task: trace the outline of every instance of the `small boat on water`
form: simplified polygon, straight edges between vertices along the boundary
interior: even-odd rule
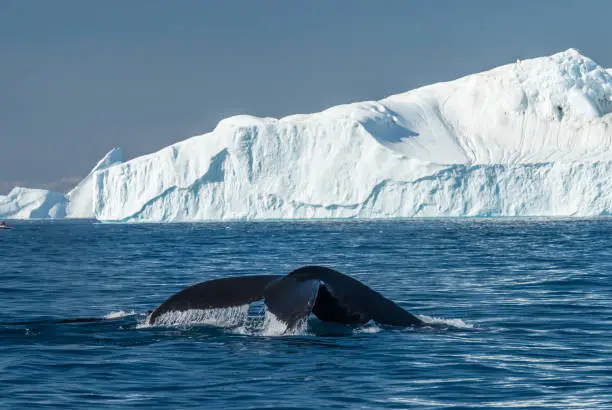
[[[12,229],[12,227],[8,226],[4,221],[0,221],[0,230],[3,229]]]

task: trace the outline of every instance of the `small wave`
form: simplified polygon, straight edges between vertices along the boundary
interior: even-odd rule
[[[451,319],[447,319],[438,317],[434,317],[425,315],[416,315],[427,324],[448,326],[461,329],[471,329],[475,326],[473,324],[467,323],[462,320],[457,318]]]
[[[129,316],[133,316],[138,314],[133,310],[132,310],[128,312],[121,310],[119,311],[111,312],[105,315],[104,314],[104,319],[117,319]]]
[[[372,321],[370,321],[363,326],[356,328],[353,333],[355,334],[368,333],[378,333],[382,331],[383,330],[379,325]]]

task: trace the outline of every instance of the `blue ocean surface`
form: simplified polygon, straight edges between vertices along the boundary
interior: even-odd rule
[[[14,229],[0,231],[0,409],[127,409],[365,408],[476,409],[506,408],[541,409],[612,409],[612,220],[526,220],[449,220],[318,222],[285,222],[115,225],[90,222],[14,222]],[[146,314],[175,292],[200,281],[232,275],[283,274],[308,263],[328,266],[357,278],[430,323],[422,328],[391,328],[371,323],[356,327],[326,324],[313,318],[300,330],[289,335],[276,331],[257,309],[210,323],[154,327],[144,326]],[[83,322],[66,323],[75,318],[89,319]]]

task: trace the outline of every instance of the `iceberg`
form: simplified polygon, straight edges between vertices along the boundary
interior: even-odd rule
[[[18,187],[0,198],[0,218],[95,218],[102,221],[138,222],[273,219],[522,216],[591,216],[612,214],[612,69],[604,69],[572,48],[551,56],[524,60],[447,82],[433,84],[376,101],[366,101],[332,107],[319,113],[293,115],[278,119],[239,115],[222,120],[211,132],[178,142],[159,151],[124,162],[120,148],[112,149],[75,188],[66,194]]]
[[[123,155],[120,148],[114,148],[105,155],[85,178],[67,194],[41,189],[34,189],[22,187],[16,187],[11,190],[8,195],[0,196],[0,219],[50,219],[73,218],[93,218],[93,174],[123,161]]]
[[[382,99],[337,106],[318,113],[290,116],[279,119],[241,115],[222,120],[213,131],[177,143],[161,150],[93,173],[93,206],[95,218],[104,221],[174,221],[260,219],[433,217],[450,216],[581,216],[608,215],[612,210],[612,178],[612,73],[571,49],[551,56],[525,60],[445,83],[438,83]]]

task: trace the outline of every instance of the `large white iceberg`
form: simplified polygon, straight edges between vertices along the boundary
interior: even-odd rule
[[[319,113],[286,117],[281,119],[238,116],[222,120],[212,132],[182,141],[159,151],[124,163],[120,149],[110,151],[81,183],[66,194],[17,187],[0,199],[0,218],[93,218],[109,221],[178,221],[235,219],[435,217],[440,216],[591,216],[612,214],[612,70],[604,69],[572,49],[552,56],[522,61],[449,82],[435,84],[380,100],[337,106]]]
[[[274,119],[239,116],[222,120],[212,132],[182,141],[159,151],[95,173],[93,204],[96,219],[110,221],[169,221],[284,218],[367,218],[460,216],[603,215],[612,212],[612,74],[572,49],[552,56],[521,61],[449,82],[435,84],[377,101],[362,102],[334,107],[319,113]]]
[[[93,207],[93,174],[123,161],[123,156],[120,148],[114,148],[106,154],[83,180],[67,194],[41,189],[35,189],[20,187],[13,188],[8,195],[0,196],[0,219],[50,219],[73,218],[94,218]]]

